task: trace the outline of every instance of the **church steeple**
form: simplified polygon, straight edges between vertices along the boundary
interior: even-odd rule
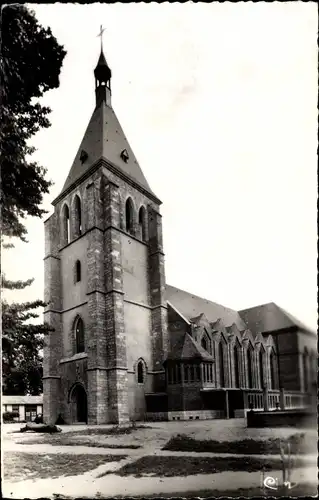
[[[63,187],[60,197],[84,176],[89,172],[92,167],[102,165],[98,162],[107,162],[108,168],[116,169],[117,174],[124,175],[127,182],[132,182],[149,195],[157,203],[161,203],[151,190],[139,164],[127,140],[113,108],[111,104],[111,82],[112,72],[106,60],[103,49],[102,38],[100,53],[97,64],[94,70],[95,83],[96,105],[81,143]],[[102,36],[104,30],[101,26],[100,34],[97,36]],[[58,197],[55,202],[60,198]]]
[[[103,52],[103,48],[101,46],[101,51],[99,59],[96,67],[94,71],[95,81],[96,105],[97,108],[103,101],[108,105],[111,106],[111,79],[112,73],[107,63]]]

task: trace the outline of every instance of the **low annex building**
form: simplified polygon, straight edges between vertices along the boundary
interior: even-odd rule
[[[36,396],[28,395],[2,395],[1,403],[2,405],[2,413],[9,412],[14,412],[20,415],[13,420],[20,422],[30,422],[34,420],[37,415],[43,415],[43,395]]]
[[[66,423],[87,422],[91,424],[120,423],[131,420],[233,417],[243,416],[247,408],[278,403],[294,406],[302,403],[317,375],[316,336],[288,314],[273,303],[238,312],[195,296],[166,284],[160,208],[161,202],[151,189],[124,134],[111,103],[111,71],[102,51],[94,72],[96,105],[60,195],[53,202],[54,212],[45,223],[45,319],[54,329],[47,338],[44,350],[44,419],[54,423],[60,414]]]

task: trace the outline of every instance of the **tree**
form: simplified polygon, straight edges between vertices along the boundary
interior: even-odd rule
[[[1,187],[1,243],[4,237],[17,238],[26,242],[27,230],[23,221],[27,216],[42,217],[46,211],[41,207],[44,194],[48,193],[51,182],[46,179],[46,169],[30,159],[34,150],[28,142],[39,130],[51,126],[48,117],[51,109],[40,104],[39,99],[50,89],[58,88],[60,71],[65,54],[63,47],[59,45],[49,28],[43,28],[38,22],[33,12],[23,6],[15,4],[4,7],[1,12],[1,108],[0,131]],[[8,394],[38,394],[42,387],[42,359],[39,351],[42,347],[44,335],[48,333],[49,327],[44,324],[31,324],[27,321],[38,318],[37,309],[45,305],[41,300],[20,304],[9,304],[3,299],[2,306],[3,391]],[[8,280],[2,274],[2,287],[15,290],[30,286],[33,280],[15,282]],[[3,244],[3,248],[13,246],[11,242]]]
[[[27,394],[38,395],[42,389],[42,357],[39,352],[43,347],[43,336],[48,333],[48,327],[44,324],[29,324],[26,322],[32,318],[38,318],[38,314],[34,311],[43,305],[42,301],[35,301],[22,304],[9,304],[3,301],[3,330],[5,334],[3,337],[3,355],[2,359],[3,383],[3,388],[4,394]]]

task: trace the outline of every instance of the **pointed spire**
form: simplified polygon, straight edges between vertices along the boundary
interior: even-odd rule
[[[112,74],[111,70],[108,65],[103,51],[103,46],[102,35],[105,30],[101,25],[100,29],[100,33],[96,36],[101,36],[101,50],[98,62],[96,67],[94,71],[95,80],[96,102],[96,106],[98,106],[104,101],[109,105],[111,104],[110,100],[111,94],[111,80]]]
[[[110,82],[112,74],[110,69],[106,61],[105,56],[102,50],[101,51],[100,56],[96,67],[94,71],[95,78],[96,82],[96,88],[102,85],[103,85],[107,86],[110,90]]]

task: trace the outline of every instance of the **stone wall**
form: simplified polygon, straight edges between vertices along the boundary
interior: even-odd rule
[[[317,415],[310,412],[297,410],[286,410],[284,411],[260,412],[247,412],[247,427],[259,428],[266,427],[283,427],[312,428],[317,428]]]

